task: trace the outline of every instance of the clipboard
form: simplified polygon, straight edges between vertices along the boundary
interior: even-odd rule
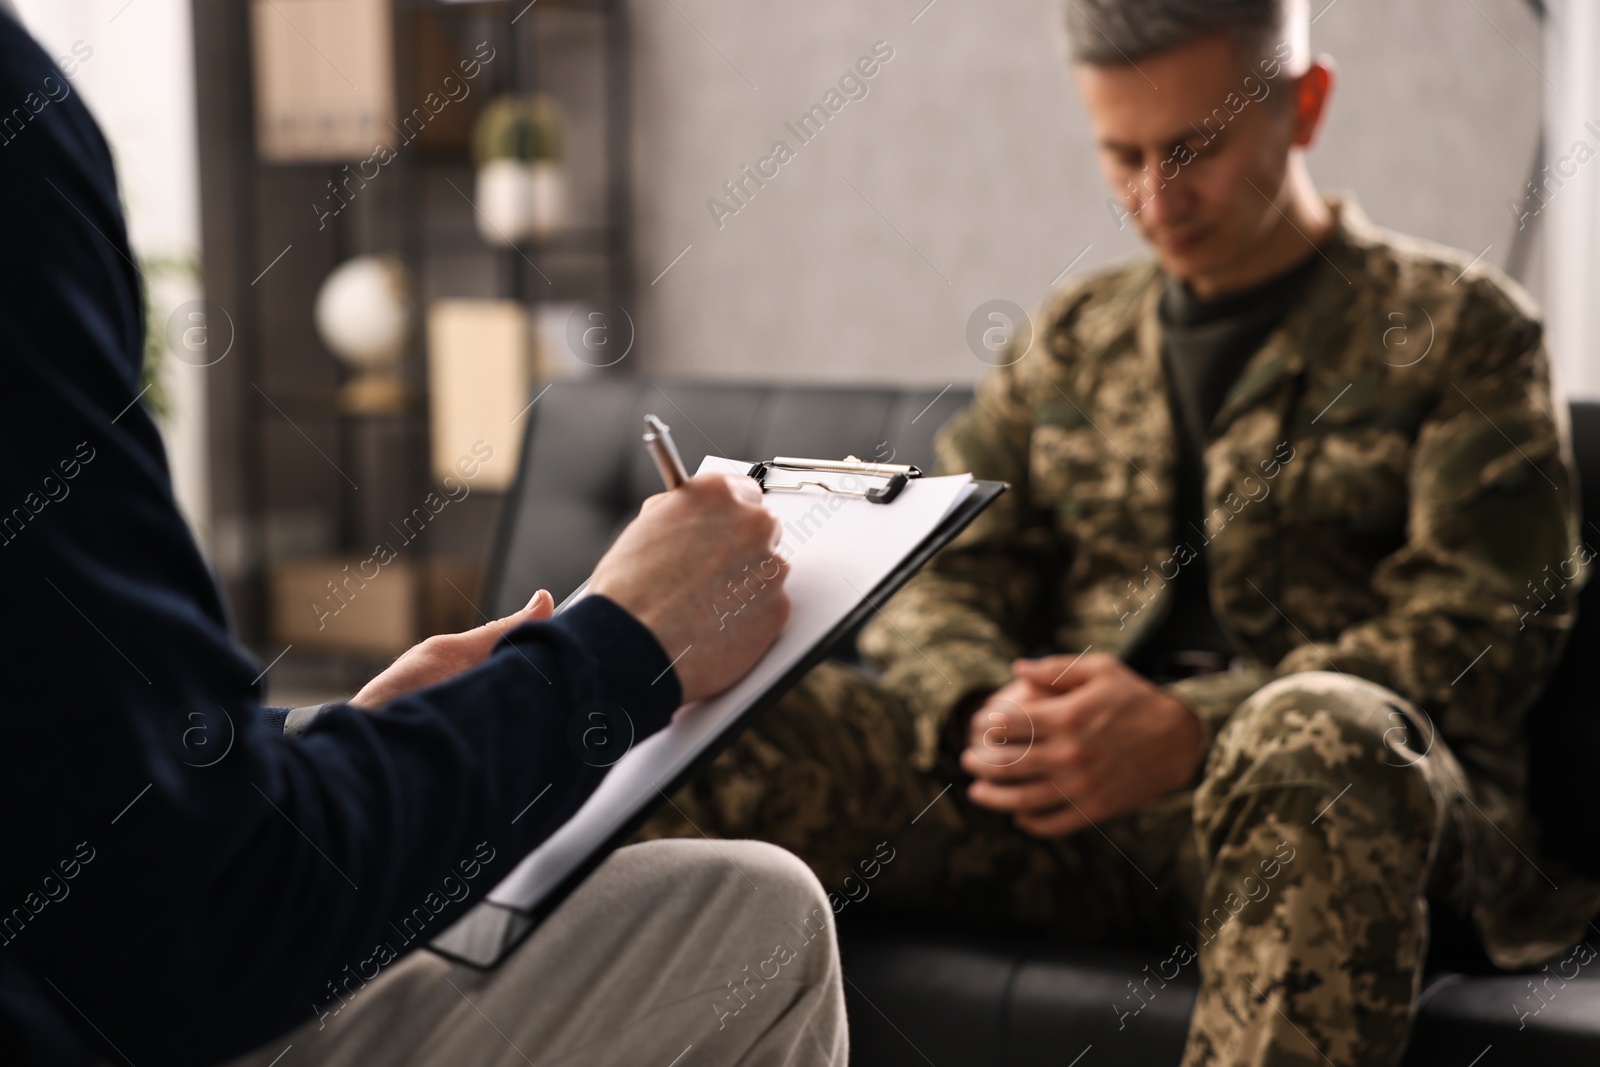
[[[767,685],[742,711],[722,723],[711,736],[701,741],[692,759],[673,776],[654,783],[655,793],[641,798],[604,838],[585,844],[588,853],[535,899],[508,901],[501,892],[545,845],[526,856],[514,872],[428,946],[434,952],[455,962],[481,970],[492,969],[537,928],[596,867],[625,842],[677,791],[726,748],[759,715],[775,704],[842,641],[851,635],[1010,486],[1005,482],[973,480],[967,494],[875,585],[792,664]],[[823,461],[775,460],[766,462],[778,469],[839,472],[846,465]],[[871,506],[893,508],[896,501],[883,499],[867,497]],[[562,602],[562,609],[582,595],[587,583]],[[859,472],[892,479],[893,473]],[[794,487],[764,483],[766,490]],[[917,478],[922,473],[913,468],[906,478]],[[893,494],[898,497],[906,488],[903,481]],[[753,477],[763,463],[748,469]]]

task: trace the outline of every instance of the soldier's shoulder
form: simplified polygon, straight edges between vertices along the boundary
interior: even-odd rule
[[[1456,310],[1457,322],[1471,322],[1476,330],[1536,333],[1542,328],[1542,315],[1537,304],[1522,286],[1489,261],[1486,252],[1475,254],[1362,221],[1352,228],[1352,242],[1361,252],[1365,271],[1385,299],[1396,304]]]

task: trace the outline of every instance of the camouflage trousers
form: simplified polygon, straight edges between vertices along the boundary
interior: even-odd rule
[[[970,804],[954,752],[943,752],[930,772],[912,767],[916,727],[903,702],[862,673],[825,663],[746,732],[644,828],[642,838],[710,835],[771,841],[805,858],[828,889],[835,910],[972,928],[1026,929],[1072,945],[1145,947],[1171,953],[1159,968],[1168,980],[1193,963],[1200,985],[1184,1065],[1400,1064],[1427,949],[1429,896],[1465,908],[1462,820],[1466,781],[1441,739],[1419,744],[1419,717],[1401,697],[1368,681],[1324,671],[1293,675],[1268,684],[1243,703],[1218,735],[1196,786],[1062,840],[1042,840],[1019,831],[1008,817]],[[1137,1013],[1163,980],[1147,974],[1114,1009],[1123,1018]]]

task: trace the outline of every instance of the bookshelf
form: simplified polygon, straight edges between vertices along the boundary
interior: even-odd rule
[[[509,299],[536,309],[586,302],[629,305],[632,285],[628,21],[623,0],[387,1],[392,46],[381,62],[357,62],[338,49],[318,49],[298,24],[312,4],[364,3],[369,0],[275,0],[281,49],[306,36],[304,60],[330,85],[346,57],[352,89],[378,72],[391,80],[396,145],[390,159],[361,168],[362,157],[312,160],[274,159],[257,136],[256,60],[261,29],[248,4],[194,3],[204,282],[214,344],[227,332],[228,356],[207,369],[214,557],[242,638],[268,661],[284,648],[282,577],[299,574],[296,598],[310,597],[328,563],[346,560],[360,567],[378,543],[395,542],[403,566],[350,589],[378,624],[393,625],[389,640],[478,623],[481,575],[502,494],[477,488],[430,515],[427,532],[399,544],[403,520],[440,489],[430,465],[425,310],[439,299]],[[471,128],[480,107],[503,93],[551,94],[566,118],[567,225],[548,238],[502,247],[486,244],[476,231]],[[411,400],[391,413],[355,415],[339,399],[351,374],[324,348],[313,323],[313,304],[324,277],[351,256],[392,254],[406,266],[414,326],[397,372]],[[292,660],[356,678],[388,655],[380,648],[322,648],[316,632],[295,643]],[[432,93],[451,98],[425,121],[404,122]],[[464,79],[461,61],[477,60],[478,75]],[[351,167],[369,179],[351,183]]]

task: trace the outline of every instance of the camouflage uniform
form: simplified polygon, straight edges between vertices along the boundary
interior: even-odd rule
[[[886,607],[860,640],[880,679],[835,664],[820,668],[677,798],[645,836],[698,832],[766,838],[806,857],[835,897],[835,907],[991,926],[1023,926],[1076,943],[1175,946],[1161,966],[1198,965],[1202,982],[1185,1063],[1399,1063],[1424,960],[1430,902],[1470,919],[1497,965],[1533,966],[1571,947],[1600,908],[1600,888],[1537,856],[1526,804],[1523,717],[1562,649],[1585,562],[1536,312],[1514,284],[1454,253],[1374,229],[1349,201],[1332,201],[1339,223],[1303,296],[1246,366],[1212,425],[1205,453],[1205,529],[1172,529],[1176,441],[1161,362],[1160,271],[1150,262],[1103,273],[1053,295],[1031,348],[982,384],[976,403],[940,433],[940,467],[1011,482],[1011,491]],[[1128,654],[1163,621],[1177,567],[1206,552],[1213,609],[1240,655],[1231,669],[1167,686],[1199,715],[1211,748],[1192,788],[1063,840],[1037,840],[969,801],[945,727],[959,701],[1009,682],[1011,658],[1043,647]],[[1138,1013],[1146,996],[1132,983],[1118,1018]]]

